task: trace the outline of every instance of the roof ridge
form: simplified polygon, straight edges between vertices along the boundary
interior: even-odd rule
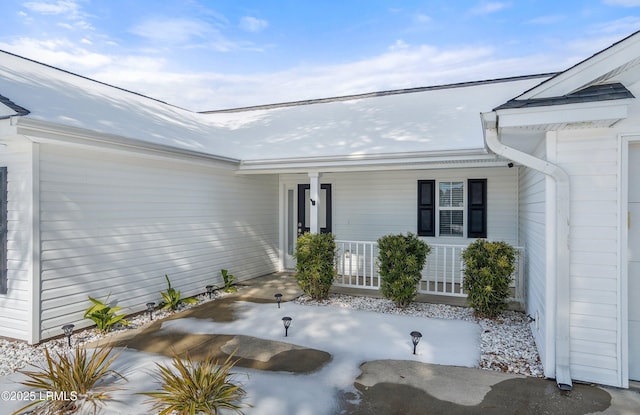
[[[411,88],[388,90],[340,96],[276,103],[216,110],[202,111],[198,113],[203,114],[229,113],[270,109],[326,103],[345,101],[356,99],[369,98],[420,92],[435,90],[450,89],[471,86],[506,82],[555,76],[557,72],[546,73],[488,79],[489,80],[470,81]]]

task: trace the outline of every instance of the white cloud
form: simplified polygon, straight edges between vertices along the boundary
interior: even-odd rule
[[[76,15],[79,11],[79,6],[74,0],[60,0],[56,2],[34,1],[25,2],[23,6],[29,10],[36,13],[48,15]]]
[[[132,33],[145,38],[153,42],[168,43],[185,43],[190,41],[194,38],[205,38],[212,33],[215,32],[214,28],[205,22],[197,19],[171,18],[159,18],[155,19],[149,19],[135,26],[130,30]]]
[[[560,15],[544,15],[546,16],[541,16],[528,20],[527,23],[545,25],[558,23],[564,21],[566,18],[566,16]]]
[[[640,27],[640,17],[632,16],[628,16],[623,18],[599,24],[593,26],[594,31],[597,33],[618,34],[618,37],[627,35],[633,33],[638,30],[638,27]]]
[[[393,51],[400,50],[405,50],[409,48],[409,45],[401,39],[398,39],[393,45],[389,47],[389,50]]]
[[[422,24],[428,23],[432,21],[432,19],[430,16],[420,13],[419,13],[414,16],[414,19],[417,23]]]
[[[6,50],[28,58],[80,74],[85,74],[89,71],[102,67],[111,63],[112,57],[102,54],[89,51],[76,44],[63,39],[58,39],[40,40],[28,38],[20,38],[10,44],[0,43],[0,49]]]
[[[72,30],[76,29],[83,30],[93,30],[92,25],[87,21],[88,15],[82,11],[80,6],[75,0],[60,0],[56,2],[34,1],[26,2],[22,5],[30,12],[47,16],[59,16],[73,23],[62,22],[58,22],[57,25],[66,29]],[[20,11],[20,15],[26,18],[30,18],[26,13]]]
[[[263,30],[268,26],[268,21],[249,16],[245,16],[241,18],[239,26],[242,29],[249,32],[259,32]]]
[[[610,5],[612,6],[633,7],[640,7],[640,0],[604,0],[604,4]]]
[[[497,12],[507,8],[511,7],[511,3],[505,2],[485,2],[473,8],[471,11],[472,14],[489,14]]]

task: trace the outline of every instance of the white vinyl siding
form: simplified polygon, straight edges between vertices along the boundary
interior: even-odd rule
[[[499,168],[457,169],[332,173],[322,174],[320,183],[332,183],[333,221],[333,231],[338,239],[373,241],[386,234],[395,233],[417,232],[417,180],[465,181],[470,178],[486,178],[488,189],[487,201],[488,207],[488,240],[503,240],[513,244],[517,244],[517,169]],[[458,244],[470,243],[469,239],[457,237],[423,237],[427,241]],[[283,180],[289,181],[308,182],[308,178],[303,175],[283,175]]]
[[[617,138],[608,130],[580,130],[559,132],[557,144],[557,162],[571,177],[571,318],[570,322],[571,348],[571,372],[574,379],[615,385],[619,385],[618,360],[618,326],[618,285],[619,271],[618,267],[617,238],[619,218],[617,212],[618,157]]]
[[[237,176],[231,169],[166,158],[155,158],[75,147],[47,145],[41,147],[40,177],[42,268],[42,329],[44,338],[59,334],[62,324],[73,323],[78,327],[89,324],[82,317],[90,295],[102,299],[109,295],[128,313],[144,310],[147,301],[160,301],[160,292],[166,289],[165,274],[169,275],[173,286],[187,296],[203,292],[206,284],[221,284],[220,270],[224,268],[242,280],[276,271],[278,258],[277,207],[277,176]]]
[[[530,168],[521,167],[519,175],[519,245],[525,246],[526,303],[527,312],[538,319],[531,327],[543,365],[548,376],[554,375],[555,363],[551,360],[553,353],[548,351],[551,340],[546,334],[549,327],[547,316],[547,293],[548,289],[546,263],[546,219],[545,215],[546,195],[546,176]],[[543,159],[545,155],[544,142],[533,155]]]
[[[6,294],[0,294],[0,335],[31,342],[30,331],[31,286],[32,264],[32,209],[31,179],[32,175],[32,144],[25,140],[17,138],[5,139],[6,147],[0,147],[0,165],[7,167],[7,277],[8,290]]]

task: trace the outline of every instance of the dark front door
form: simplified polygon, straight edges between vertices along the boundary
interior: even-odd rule
[[[331,194],[331,184],[320,184],[319,207],[319,225],[321,233],[328,233],[332,231],[332,217]],[[311,202],[310,199],[310,184],[298,184],[298,235],[305,233],[310,231],[310,219],[309,211]]]

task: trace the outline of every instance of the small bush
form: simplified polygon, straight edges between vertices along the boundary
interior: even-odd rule
[[[32,413],[43,414],[60,414],[75,413],[82,410],[86,407],[91,406],[94,412],[106,401],[112,399],[108,392],[116,389],[114,381],[119,379],[127,380],[116,371],[109,368],[119,353],[111,356],[112,348],[103,346],[94,350],[92,354],[88,356],[87,350],[81,347],[76,347],[74,354],[58,352],[54,359],[45,347],[45,363],[38,367],[38,371],[20,371],[29,379],[20,383],[28,387],[38,390],[37,398],[13,414],[18,414],[27,409],[35,406]]]
[[[236,292],[238,290],[237,289],[234,285],[235,276],[229,273],[227,269],[223,269],[222,268],[221,273],[224,283],[224,291],[228,293]]]
[[[221,366],[211,356],[200,362],[193,362],[187,354],[183,360],[177,355],[172,360],[173,368],[157,364],[159,371],[156,376],[162,390],[158,392],[146,392],[140,393],[151,398],[148,402],[153,403],[153,411],[159,411],[159,415],[176,413],[181,414],[218,414],[221,409],[230,410],[242,415],[242,400],[246,394],[243,388],[233,380],[234,375],[231,371],[235,364],[230,355]]]
[[[320,234],[305,233],[298,238],[295,255],[297,262],[296,270],[297,268],[296,278],[299,286],[305,294],[316,300],[326,299],[334,280],[336,274],[335,270],[334,261],[336,253],[336,245],[334,235],[330,233]]]
[[[509,287],[515,267],[516,249],[505,242],[489,242],[480,238],[468,246],[462,253],[465,277],[463,287],[473,308],[476,315],[484,317],[493,318],[506,308],[506,301],[509,296]]]
[[[165,309],[169,308],[174,311],[177,310],[182,303],[193,304],[198,301],[194,298],[181,298],[181,294],[179,290],[174,289],[171,285],[168,275],[165,274],[165,278],[168,284],[168,288],[166,292],[161,292],[163,299],[163,304],[161,309]]]
[[[381,292],[387,298],[395,302],[397,306],[403,308],[413,302],[417,294],[417,285],[421,278],[421,273],[426,261],[426,257],[430,252],[430,246],[411,233],[405,236],[401,234],[384,236],[378,239],[378,252],[379,272],[381,279]]]
[[[91,303],[93,303],[85,312],[84,317],[93,321],[96,325],[97,329],[103,332],[107,332],[111,330],[115,324],[119,323],[123,325],[129,325],[128,321],[124,319],[125,315],[121,315],[115,314],[123,308],[118,306],[110,307],[108,304],[110,294],[108,295],[104,302],[91,297],[88,297]]]

